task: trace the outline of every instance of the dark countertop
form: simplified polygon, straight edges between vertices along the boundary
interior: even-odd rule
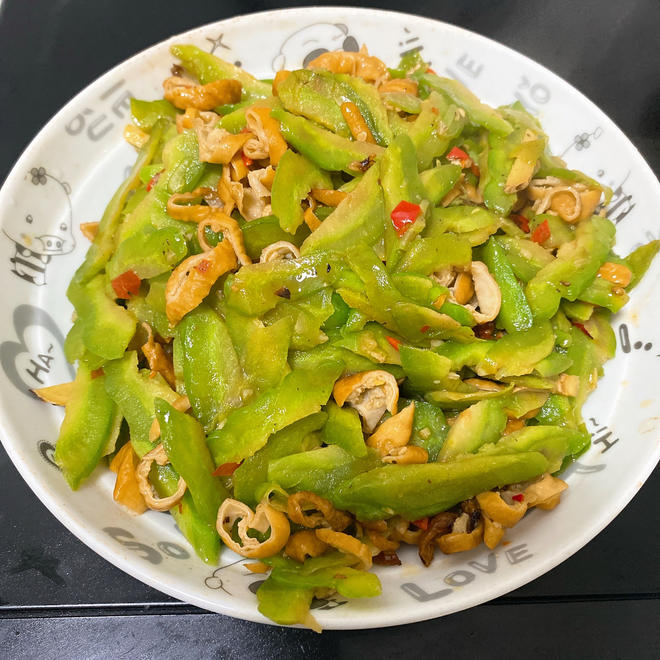
[[[17,658],[177,657],[260,658],[349,658],[368,653],[384,658],[447,654],[453,658],[496,658],[515,653],[526,657],[660,658],[660,573],[657,562],[660,551],[657,504],[660,499],[660,468],[656,471],[627,508],[605,531],[569,560],[537,580],[493,602],[441,619],[383,630],[315,633],[257,625],[207,613],[173,600],[122,573],[78,541],[36,500],[0,447],[0,657]],[[24,0],[0,0],[0,68],[4,82],[0,90],[0,182],[30,139],[66,101],[104,71],[147,46],[192,27],[238,14],[277,7],[274,3],[197,0],[185,4],[164,0],[157,3]],[[660,6],[657,0],[528,2],[505,0],[496,3],[436,0],[415,4],[415,13],[457,24],[506,44],[549,67],[590,97],[623,129],[657,173],[660,169],[660,73],[658,41]],[[400,8],[393,3],[358,3],[364,6]],[[308,4],[288,1],[287,6]]]

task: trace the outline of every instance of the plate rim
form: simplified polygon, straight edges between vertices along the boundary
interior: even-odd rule
[[[466,35],[542,71],[555,82],[571,91],[629,146],[639,168],[660,192],[660,182],[636,146],[604,111],[582,92],[551,69],[514,49],[491,38],[445,21],[404,12],[363,7],[310,5],[240,14],[194,27],[181,33],[174,33],[124,59],[83,87],[48,120],[15,160],[0,190],[0,207],[8,191],[21,176],[21,168],[38,149],[40,143],[54,133],[68,111],[75,107],[83,96],[97,90],[129,62],[152,53],[174,38],[185,38],[218,26],[224,28],[254,19],[262,21],[268,17],[294,16],[292,23],[307,15],[312,21],[315,14],[339,11],[354,18],[380,16],[386,19],[399,19],[440,26],[456,33]],[[640,489],[660,460],[660,443],[656,443],[651,458],[622,491],[618,488],[601,515],[591,518],[580,536],[568,539],[559,551],[548,557],[539,559],[529,568],[521,567],[517,573],[480,591],[455,607],[433,607],[431,603],[417,603],[415,607],[402,608],[400,616],[362,624],[359,617],[345,619],[338,626],[336,617],[317,616],[325,629],[371,629],[424,621],[461,611],[490,601],[536,579],[560,564],[587,544],[614,520]],[[121,551],[94,534],[65,504],[49,494],[36,473],[32,471],[10,439],[8,416],[5,412],[5,404],[0,399],[0,439],[10,459],[29,487],[60,523],[88,547],[122,571],[163,593],[206,610],[213,604],[211,611],[248,621],[277,625],[259,613],[254,602],[248,609],[232,607],[231,602],[206,600],[155,578],[136,561],[126,560]],[[376,606],[373,612],[364,612],[365,616],[379,615]]]

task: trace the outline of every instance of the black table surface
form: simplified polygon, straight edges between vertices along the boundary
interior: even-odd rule
[[[526,657],[660,658],[660,541],[658,511],[660,475],[658,468],[628,507],[606,530],[570,559],[537,580],[490,603],[440,619],[382,630],[315,633],[248,623],[205,612],[176,601],[131,578],[94,553],[67,531],[32,494],[0,447],[0,658],[204,658],[352,658],[364,653],[389,658],[426,654],[456,658],[497,658],[516,653]],[[239,14],[283,6],[271,2],[202,0],[145,2],[127,0],[0,0],[0,182],[31,138],[65,102],[104,71],[147,46],[195,26]],[[660,2],[656,0],[575,0],[533,1],[423,0],[408,7],[393,3],[359,3],[365,6],[408,10],[470,29],[508,45],[552,69],[591,98],[623,129],[657,173],[660,169],[660,59]]]

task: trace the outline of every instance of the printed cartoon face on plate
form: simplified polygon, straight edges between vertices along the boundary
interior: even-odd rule
[[[24,199],[29,200],[25,206],[28,211],[4,229],[5,233],[16,243],[39,255],[51,255],[66,254],[72,251],[75,245],[72,229],[72,215],[68,184],[61,182],[40,167],[31,169],[24,180],[25,194]]]
[[[347,25],[339,23],[316,23],[300,29],[289,36],[283,43],[278,54],[274,58],[272,64],[274,73],[283,69],[290,69],[304,67],[311,61],[325,52],[339,50],[356,52],[360,49],[357,40],[349,34]]]
[[[25,280],[38,285],[45,284],[45,268],[53,256],[68,254],[76,247],[72,229],[72,211],[69,185],[59,180],[50,174],[42,167],[34,167],[26,175],[22,183],[17,199],[22,201],[20,211],[2,228],[4,233],[15,245],[16,251],[11,260],[13,273]]]

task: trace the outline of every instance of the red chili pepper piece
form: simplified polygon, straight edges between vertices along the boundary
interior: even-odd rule
[[[426,71],[428,73],[430,73],[436,75],[438,74],[430,67],[428,67]]]
[[[587,329],[583,324],[578,322],[572,321],[572,325],[573,325],[581,330],[585,335],[591,339],[593,339],[592,335],[591,335]]]
[[[425,333],[429,331],[430,330],[430,326],[428,325],[424,325],[420,328],[420,332]]]
[[[252,159],[247,156],[246,156],[244,152],[241,152],[241,157],[244,164],[247,168],[253,164],[253,159]]]
[[[547,220],[545,220],[540,224],[539,224],[533,232],[531,236],[531,240],[540,244],[544,243],[546,241],[550,238],[551,234],[549,224]]]
[[[417,218],[421,212],[421,207],[416,204],[402,200],[393,210],[390,215],[394,227],[401,238],[408,228]]]
[[[529,233],[530,229],[529,222],[528,218],[520,214],[511,214],[511,218],[524,232]]]
[[[212,474],[215,476],[231,476],[234,472],[240,465],[240,463],[226,463],[217,467]]]
[[[517,502],[521,502],[524,500],[524,496],[523,492],[512,496],[512,500],[516,501]]]
[[[134,271],[128,270],[112,280],[111,284],[117,297],[121,299],[127,299],[138,294],[140,288],[141,280]]]
[[[146,188],[147,192],[151,191],[151,189],[155,186],[164,170],[161,170],[152,176],[148,183],[147,182]]]
[[[402,342],[399,340],[395,338],[390,336],[386,336],[386,339],[391,346],[398,351],[399,347]]]
[[[455,146],[447,153],[447,159],[452,160],[464,160],[469,158],[469,155],[463,150],[456,146]]]
[[[103,375],[104,375],[104,371],[103,367],[100,367],[90,372],[91,379],[95,379]]]
[[[428,530],[429,520],[428,516],[423,518],[415,521],[412,521],[412,524],[419,528],[423,530]]]
[[[455,161],[460,164],[462,168],[467,168],[472,166],[472,160],[468,153],[458,147],[454,146],[447,154],[447,159],[451,161]]]

